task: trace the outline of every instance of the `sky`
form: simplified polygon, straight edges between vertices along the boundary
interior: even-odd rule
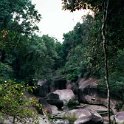
[[[40,14],[41,14],[42,18],[38,25],[40,30],[40,34],[43,35],[43,34],[47,34],[52,37],[55,37],[58,41],[62,42],[63,40],[63,33],[67,33],[67,32],[71,31],[76,24],[78,22],[82,22],[82,17],[84,14],[85,16],[87,12],[86,10],[82,10],[74,12],[73,13],[68,11],[68,10],[66,11],[62,10],[62,7],[61,0],[32,0],[32,3],[35,4],[36,4],[36,8]]]

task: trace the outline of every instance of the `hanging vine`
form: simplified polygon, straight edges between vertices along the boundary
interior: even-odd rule
[[[108,56],[107,47],[106,32],[106,28],[107,24],[106,26],[108,14],[109,0],[106,0],[104,3],[103,18],[102,29],[102,33],[103,47],[104,57],[105,71],[105,81],[107,89],[107,102],[108,112],[108,116],[109,124],[111,123],[110,116],[111,116],[110,113],[111,108],[110,103],[110,93],[109,78],[108,63]]]

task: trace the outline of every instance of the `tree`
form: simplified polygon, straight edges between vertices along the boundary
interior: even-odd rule
[[[108,0],[104,2],[104,8],[103,21],[102,28],[102,32],[103,46],[104,56],[105,62],[104,60],[105,68],[105,79],[107,90],[107,97],[108,101],[107,99],[108,104],[107,102],[108,106],[107,105],[108,109],[108,115],[109,123],[111,123],[111,117],[110,119],[111,114],[110,111],[111,113],[110,108],[111,110],[110,104],[111,106],[110,101],[110,89],[109,80],[109,76],[108,61],[107,47],[106,43],[107,45],[106,41],[107,43],[106,38],[106,24],[108,13],[109,0]]]
[[[92,9],[95,13],[95,18],[100,17],[99,20],[101,20],[102,26],[102,30],[99,31],[102,31],[102,36],[101,36],[103,40],[103,49],[105,61],[105,69],[106,81],[108,92],[108,103],[109,119],[110,121],[110,101],[109,86],[111,86],[115,85],[113,84],[114,82],[116,86],[122,85],[119,82],[123,82],[123,79],[120,73],[121,71],[122,73],[124,69],[120,70],[120,69],[117,71],[116,69],[120,66],[117,62],[119,58],[118,55],[118,51],[123,51],[124,43],[122,40],[124,39],[123,35],[122,34],[124,31],[122,27],[124,26],[124,15],[121,14],[124,12],[124,9],[123,0],[112,0],[108,2],[109,1],[97,0],[61,0],[63,1],[64,9],[67,9],[71,11],[75,11],[75,10],[83,8],[84,9],[88,9],[86,8]],[[115,81],[112,81],[113,73],[116,73],[116,75],[118,71],[118,73],[120,78],[116,78]],[[109,77],[111,84],[108,81],[108,71],[110,75]],[[102,15],[104,18],[104,20],[102,20]],[[117,81],[121,78],[121,81]],[[108,5],[109,2],[109,7]],[[109,67],[108,65],[109,63]],[[110,87],[112,88],[114,87]]]
[[[100,43],[101,37],[100,39],[101,35],[100,32],[99,32],[101,24],[97,19],[93,19],[89,14],[85,19],[83,23],[77,23],[73,30],[65,34],[64,33],[63,51],[64,51],[63,58],[65,63],[65,67],[66,75],[72,78],[76,77],[80,75],[85,75],[85,73],[89,74],[91,76],[95,76],[99,77],[100,73],[101,73],[100,70],[101,63],[103,62],[103,54],[101,42]]]
[[[21,33],[25,34],[34,33],[32,32],[38,29],[37,25],[36,27],[36,22],[40,21],[41,16],[40,15],[35,9],[35,8],[34,4],[33,6],[30,0],[17,0],[19,1],[13,0],[1,0],[0,3],[0,9],[1,13],[0,18],[1,26],[0,26],[1,28],[0,29],[3,30],[9,30],[13,31],[11,30]]]
[[[91,9],[96,12],[100,12],[98,11],[102,9],[103,1],[104,0],[94,0],[96,1],[92,0],[62,0],[63,5],[63,9],[67,10],[65,9],[72,11],[72,12],[76,10],[83,9],[81,8],[86,9]]]
[[[42,37],[39,37],[35,35],[29,38],[28,38],[25,36],[20,36],[20,40],[18,44],[15,49],[11,50],[12,51],[8,53],[11,54],[15,58],[12,63],[14,70],[15,73],[17,78],[25,80],[32,80],[33,78],[38,79],[44,79],[49,78],[54,74],[56,61],[57,61],[59,57],[57,52],[56,49],[56,45],[57,41],[53,38],[52,38],[47,35],[43,35]]]

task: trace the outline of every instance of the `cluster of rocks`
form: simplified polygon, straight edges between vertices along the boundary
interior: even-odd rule
[[[108,114],[106,98],[102,97],[100,92],[98,89],[98,80],[93,78],[86,79],[82,78],[75,82],[67,81],[64,79],[57,79],[53,81],[41,80],[39,80],[37,84],[37,88],[34,92],[34,94],[38,96],[39,101],[42,105],[42,109],[44,110],[39,110],[39,113],[37,121],[41,124],[109,124],[108,121],[107,114]],[[118,112],[116,110],[116,104],[119,102],[115,100],[111,100],[111,108],[115,114],[111,116],[111,121],[115,124],[124,124],[124,111]],[[13,117],[8,117],[5,119],[0,119],[0,124],[12,124],[13,122]],[[33,124],[32,119],[29,119],[25,120],[27,124]],[[18,120],[14,123],[21,124],[22,124],[22,122],[18,122]]]
[[[100,124],[107,123],[108,119],[107,121],[104,120],[104,116],[105,118],[107,114],[107,108],[104,106],[107,106],[106,98],[101,97],[97,87],[98,85],[98,80],[93,78],[86,79],[82,78],[75,82],[66,81],[65,79],[58,79],[52,82],[52,83],[48,81],[44,80],[44,81],[39,80],[38,82],[38,86],[37,93],[36,93],[39,97],[39,101],[43,106],[44,110],[51,115],[52,122],[48,122],[51,124],[53,123],[54,124]],[[111,104],[112,110],[116,113],[116,115],[112,117],[113,121],[119,122],[116,124],[121,124],[121,122],[124,122],[124,112],[118,113],[116,112],[116,111],[115,107],[117,103],[115,100],[111,100]]]

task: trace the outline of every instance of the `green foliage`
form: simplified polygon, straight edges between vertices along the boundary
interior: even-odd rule
[[[72,80],[76,77],[80,75],[84,76],[88,74],[90,76],[99,76],[101,72],[100,71],[100,66],[102,66],[103,59],[103,55],[100,35],[99,29],[100,31],[101,22],[97,20],[99,19],[94,19],[90,16],[88,15],[85,19],[83,23],[77,23],[73,30],[66,34],[64,34],[63,50],[64,52],[63,58],[65,61],[65,63],[64,72],[67,78]],[[100,48],[102,49],[99,49]]]
[[[36,119],[37,115],[37,114],[36,110],[31,107],[38,105],[37,101],[33,98],[28,98],[26,95],[26,91],[27,93],[28,88],[26,88],[23,84],[14,82],[14,81],[9,80],[9,81],[2,82],[0,85],[0,110],[4,117],[5,116],[11,116],[22,121],[25,119],[29,118]]]
[[[1,13],[0,17],[1,23],[0,25],[1,29],[13,30],[17,32],[24,33],[30,33],[35,30],[38,29],[36,25],[36,22],[40,21],[41,16],[40,15],[35,9],[35,8],[34,4],[33,6],[30,0],[17,0],[19,1],[13,0],[1,0],[0,3],[0,9]]]
[[[47,35],[45,35],[41,37],[39,37],[35,35],[30,37],[24,36],[18,33],[14,32],[8,32],[8,35],[6,39],[2,41],[1,39],[1,48],[6,54],[3,64],[5,63],[13,69],[14,74],[15,78],[17,78],[21,80],[30,80],[34,78],[37,79],[42,79],[50,78],[53,74],[54,71],[60,66],[62,62],[61,61],[59,49],[61,46],[62,45],[58,43],[56,39],[52,38]]]
[[[19,77],[26,79],[25,78],[33,79],[31,78],[40,79],[50,78],[52,75],[53,70],[54,72],[55,59],[59,58],[58,57],[56,50],[56,43],[54,39],[46,35],[47,36],[39,37],[35,36],[31,38],[27,44],[24,44],[25,50],[24,55],[22,55],[22,51],[19,52],[20,55],[18,55],[17,56],[19,60],[17,60],[14,62],[16,65],[17,61],[20,63],[16,66],[16,68],[14,69],[18,71]],[[20,70],[17,70],[18,67],[19,65]]]
[[[63,118],[63,119],[67,119],[70,123],[74,123],[75,122],[77,118],[76,118],[75,114],[70,115],[66,114],[68,115],[65,114]]]
[[[122,49],[123,50],[118,50],[116,57],[117,58],[112,57],[110,61],[113,61],[113,65],[109,65],[113,67],[114,65],[114,68],[111,68],[110,71],[110,75],[109,79],[110,83],[110,87],[111,97],[113,97],[117,99],[120,99],[124,101],[124,91],[123,93],[124,89],[124,63],[123,65],[124,59],[123,61],[124,57],[124,50]],[[106,92],[104,91],[106,91],[106,87],[104,83],[104,81],[102,81],[99,85],[100,91]]]
[[[63,44],[59,43],[56,39],[48,36],[49,35],[44,35],[41,37],[34,35],[34,31],[38,30],[36,23],[40,21],[41,17],[39,13],[35,10],[35,6],[31,4],[31,0],[0,0],[0,12],[1,10],[0,19],[0,82],[2,83],[0,86],[0,111],[4,114],[21,118],[29,117],[35,114],[26,106],[31,106],[32,102],[27,100],[25,96],[26,89],[24,85],[16,83],[12,81],[6,83],[2,81],[5,80],[12,79],[28,81],[34,79],[49,79],[55,76],[61,77],[62,76],[74,81],[78,77],[85,77],[94,76],[102,80],[99,86],[100,91],[106,92],[105,82],[103,84],[104,66],[103,62],[104,58],[102,48],[101,37],[101,33],[103,1],[101,0],[82,0],[70,1],[62,0],[65,8],[74,11],[77,9],[85,8],[89,8],[95,11],[96,14],[94,18],[88,15],[85,19],[83,23],[77,23],[73,30],[65,34],[64,35],[64,40]],[[107,44],[109,64],[110,83],[111,95],[119,99],[123,99],[124,93],[123,94],[124,80],[124,34],[124,17],[123,0],[111,0],[109,7],[107,25]]]
[[[99,86],[100,90],[104,92],[105,94],[106,88],[105,84],[106,85],[103,80],[104,74],[104,67],[103,63],[104,59],[102,48],[101,37],[101,30],[102,24],[101,26],[102,21],[100,20],[102,20],[104,1],[100,0],[95,0],[97,1],[91,0],[79,0],[73,1],[62,0],[64,9],[67,9],[71,11],[75,11],[75,10],[83,8],[84,9],[90,8],[91,9],[95,12],[95,17],[92,24],[90,28],[90,30],[85,30],[85,34],[89,34],[87,35],[83,35],[83,38],[78,37],[77,39],[80,38],[78,42],[82,50],[80,48],[80,56],[84,56],[81,58],[84,64],[83,63],[82,67],[80,65],[76,65],[77,61],[80,62],[79,52],[77,57],[75,54],[77,50],[75,50],[78,45],[78,43],[76,47],[74,41],[75,33],[76,35],[75,29],[71,32],[70,32],[66,35],[64,35],[65,39],[64,43],[67,39],[68,42],[66,42],[68,45],[66,49],[66,57],[64,58],[69,58],[66,63],[65,66],[67,64],[66,68],[67,70],[69,66],[73,71],[68,73],[72,76],[75,71],[72,69],[77,67],[81,68],[86,68],[84,70],[90,72],[90,76],[97,76],[97,77],[102,79],[102,80]],[[123,0],[111,0],[109,4],[108,14],[108,18],[106,22],[106,28],[107,50],[108,58],[109,64],[108,62],[109,68],[109,77],[111,93],[111,96],[122,100],[123,98],[124,72],[124,59],[123,61],[124,56],[124,52],[123,47],[124,49],[124,44],[123,39],[124,41],[124,34],[123,36],[124,30],[124,14],[123,16],[124,11]],[[81,47],[81,41],[85,42],[85,47],[83,47],[83,43]],[[80,34],[79,30],[76,34]],[[82,54],[82,52],[81,51],[85,50]],[[86,58],[84,57],[86,54]],[[84,26],[83,23],[82,26]],[[74,34],[73,35],[73,36],[70,35]],[[87,26],[86,29],[88,28]],[[85,38],[84,40],[82,39]]]
[[[119,99],[123,101],[124,101],[124,91],[123,93],[124,89],[124,76],[121,72],[120,74],[117,70],[117,72],[112,73],[109,79],[111,81],[109,82],[110,88],[110,93],[111,97],[116,98],[114,99]],[[99,87],[98,87],[100,91],[104,94],[105,94],[106,90],[106,86],[104,82],[104,81],[103,79],[99,85]]]
[[[79,102],[76,100],[70,100],[67,105],[69,108],[74,108],[74,107],[79,105]]]
[[[84,51],[83,51],[81,46],[77,46],[77,47],[71,50],[69,56],[67,57],[67,61],[65,65],[65,70],[67,74],[67,78],[70,79],[72,79],[79,75],[81,72],[81,70],[84,63],[84,67],[86,64],[82,61],[84,60],[84,56],[86,55],[82,54]]]
[[[11,67],[11,66],[8,65],[3,63],[0,63],[0,77],[4,77],[2,78],[6,80],[8,79],[12,79],[13,77],[13,71]]]
[[[124,85],[124,63],[123,65],[124,59],[123,61],[124,55],[124,50],[119,49],[117,53],[116,54],[118,55],[112,56],[110,58],[110,64],[109,68],[110,68],[109,72],[110,74],[109,78],[110,92],[111,97],[116,98],[114,99],[119,99],[123,101],[124,101],[124,92],[123,94],[124,88],[123,89]],[[103,79],[99,85],[99,88],[101,92],[103,92],[104,95],[106,91],[106,83],[105,85],[104,81]]]
[[[103,2],[102,0],[94,0],[96,1],[92,0],[74,0],[76,1],[72,0],[62,0],[63,4],[63,9],[67,10],[65,9],[67,9],[71,11],[73,11],[78,10],[83,8],[84,9],[91,9],[97,12],[101,9]]]
[[[54,38],[47,36],[49,35],[44,35],[41,37],[35,35],[34,31],[38,30],[36,23],[40,21],[41,17],[41,15],[35,9],[35,5],[32,5],[31,1],[29,0],[1,0],[0,3],[0,8],[1,12],[0,17],[0,84],[0,102],[1,100],[0,106],[0,110],[3,117],[6,116],[12,116],[18,120],[23,120],[23,122],[26,118],[30,118],[35,119],[35,118],[37,114],[36,110],[32,110],[32,106],[39,107],[39,105],[35,99],[29,99],[26,97],[26,93],[27,93],[29,89],[21,83],[17,83],[11,80],[19,80],[27,82],[33,79],[48,79],[52,77],[57,69],[60,67],[63,61],[60,56],[63,54],[61,48],[62,50],[62,45]],[[10,80],[8,82],[8,79],[12,79]]]

